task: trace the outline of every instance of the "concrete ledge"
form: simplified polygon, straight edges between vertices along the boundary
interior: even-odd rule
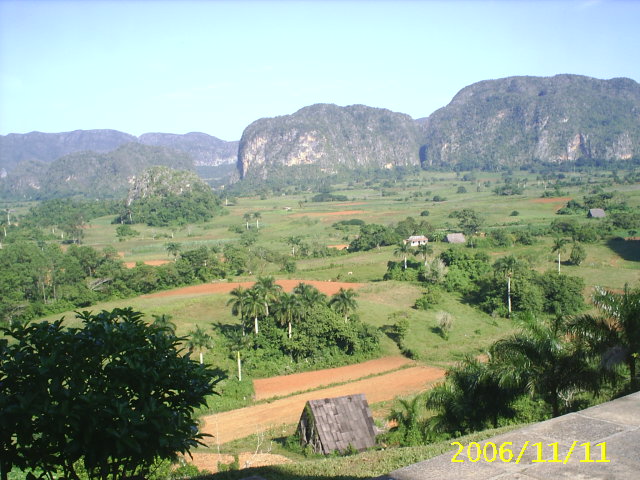
[[[640,479],[640,391],[633,394],[593,407],[539,423],[479,442],[481,449],[491,442],[497,446],[496,450],[507,441],[513,444],[504,446],[514,451],[511,462],[502,461],[497,453],[494,461],[490,462],[477,452],[476,445],[469,449],[467,445],[457,456],[458,447],[452,447],[452,451],[422,462],[396,470],[375,480],[440,480],[444,479],[461,480],[518,479],[523,480],[570,479],[590,480],[617,479]],[[490,445],[486,450],[488,459],[493,458],[493,449]],[[588,449],[591,462],[586,462]],[[504,452],[505,460],[509,457],[509,452]],[[459,462],[452,462],[454,456]],[[519,455],[520,461],[515,463]]]

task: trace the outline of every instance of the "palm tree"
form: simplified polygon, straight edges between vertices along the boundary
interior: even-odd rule
[[[567,329],[561,318],[544,321],[539,321],[530,314],[519,319],[521,331],[507,338],[499,340],[490,348],[497,369],[500,373],[503,384],[522,387],[530,393],[538,396],[551,406],[553,418],[560,414],[560,401],[579,389],[585,389],[592,386],[597,378],[583,350],[567,340]]]
[[[279,301],[276,306],[276,316],[282,325],[287,325],[288,329],[288,338],[292,338],[292,324],[301,317],[302,310],[302,306],[298,297],[294,294],[283,293],[279,298]]]
[[[259,220],[261,217],[261,216],[260,212],[255,212],[254,211],[253,216],[256,220],[256,228],[258,231],[259,227]]]
[[[240,318],[243,336],[245,336],[245,319],[246,305],[248,296],[247,294],[248,290],[244,289],[242,286],[238,286],[231,291],[230,294],[232,298],[229,299],[226,304],[227,306],[231,305],[231,314]]]
[[[434,433],[452,433],[457,431],[466,433],[483,429],[490,423],[494,428],[498,426],[498,419],[514,417],[515,411],[510,407],[517,395],[517,390],[500,385],[499,379],[492,369],[490,365],[468,357],[463,362],[448,369],[446,373],[446,381],[430,390],[427,396],[427,407],[439,412],[428,422],[429,429]]]
[[[247,231],[249,228],[249,221],[251,218],[251,213],[248,212],[243,215],[243,219],[245,220],[246,226]]]
[[[637,360],[640,353],[640,289],[631,290],[626,284],[622,294],[612,292],[601,287],[596,287],[592,300],[601,315],[584,314],[573,318],[568,325],[569,331],[577,336],[577,340],[586,345],[586,348],[600,356],[602,366],[609,368],[621,363],[625,363],[629,370],[629,384],[632,391],[636,390],[638,386],[637,369]]]
[[[357,303],[354,298],[358,295],[354,290],[350,288],[346,290],[344,288],[340,288],[338,292],[332,296],[329,302],[329,306],[340,315],[344,316],[345,322],[349,321],[348,320],[349,313],[357,309]]]
[[[255,289],[258,293],[264,304],[265,316],[269,316],[269,304],[277,300],[282,290],[282,287],[276,283],[274,277],[270,276],[265,277],[258,277],[255,283],[251,289]]]
[[[171,334],[175,334],[176,324],[172,320],[172,316],[167,314],[161,314],[157,315],[153,315],[154,320],[151,325],[152,327],[166,332]]]
[[[397,406],[392,409],[388,419],[396,423],[395,430],[402,435],[401,444],[403,446],[420,445],[424,439],[424,432],[422,431],[421,418],[423,407],[423,396],[417,395],[410,399],[403,399],[401,398],[397,400]]]
[[[561,257],[561,252],[562,254],[566,250],[566,246],[568,242],[568,240],[560,237],[555,237],[553,245],[551,249],[552,253],[558,252],[558,273],[560,273]]]
[[[406,270],[407,268],[407,256],[410,251],[411,246],[407,243],[403,242],[397,245],[394,251],[395,256],[403,258],[404,262],[404,268],[402,269]]]
[[[511,295],[511,278],[515,271],[518,266],[518,260],[512,255],[508,255],[510,256],[503,257],[496,261],[493,266],[495,275],[506,276],[507,280],[507,299],[508,313],[510,317],[512,310]]]
[[[177,259],[177,255],[178,256],[181,250],[182,246],[180,243],[176,242],[168,242],[165,246],[166,249],[169,254],[174,256],[174,263]]]
[[[300,246],[302,242],[302,237],[298,236],[291,236],[287,238],[287,243],[292,246],[292,256],[296,257],[295,256],[296,248]]]
[[[293,293],[298,296],[302,309],[303,316],[306,316],[315,305],[326,302],[326,295],[322,294],[319,290],[311,285],[301,282],[293,289]]]
[[[427,265],[427,259],[429,254],[430,256],[433,252],[433,249],[429,244],[425,243],[423,244],[418,245],[414,252],[414,255],[420,255],[422,258],[424,262],[425,268]]]
[[[188,343],[189,349],[191,353],[195,349],[199,349],[199,354],[200,364],[203,364],[203,350],[211,347],[213,343],[213,338],[203,330],[200,326],[196,326],[196,330],[188,333],[189,338]]]
[[[247,289],[245,302],[243,306],[243,310],[244,308],[247,316],[254,319],[254,330],[256,335],[259,333],[258,318],[265,314],[265,304],[263,299],[259,291],[253,288],[252,288],[248,290]]]

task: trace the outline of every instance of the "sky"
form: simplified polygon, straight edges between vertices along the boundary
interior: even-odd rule
[[[359,104],[383,108],[421,118],[448,104],[459,90],[478,81],[519,75],[542,76],[570,73],[605,79],[624,76],[640,82],[640,2],[632,0],[442,1],[320,1],[206,1],[149,0],[145,1],[50,0],[22,1],[0,0],[0,133],[61,132],[82,129],[113,129],[136,135],[148,132],[178,133],[203,132],[225,140],[239,140],[245,127],[259,118],[290,114],[314,103]]]

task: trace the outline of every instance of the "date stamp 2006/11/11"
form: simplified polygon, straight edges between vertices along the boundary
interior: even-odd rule
[[[452,442],[451,445],[458,447],[458,451],[453,455],[451,462],[456,463],[483,461],[489,463],[496,461],[506,463],[514,462],[519,465],[528,447],[535,449],[536,455],[530,463],[561,463],[566,464],[573,457],[581,462],[592,463],[592,462],[605,463],[610,462],[606,454],[606,442],[596,443],[593,452],[591,442],[579,443],[575,440],[566,454],[560,455],[558,442],[546,444],[539,442],[533,443],[526,441],[520,449],[513,449],[513,442],[504,442],[498,445],[493,442],[486,442],[482,445],[476,442],[469,443],[466,447],[467,458],[458,458],[465,450],[465,445],[459,442]]]

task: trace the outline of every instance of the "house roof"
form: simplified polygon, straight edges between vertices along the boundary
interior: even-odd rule
[[[428,239],[426,236],[422,235],[413,235],[408,237],[407,241],[428,241]]]
[[[452,233],[446,235],[445,241],[449,243],[465,243],[466,241],[465,237],[463,233]]]
[[[593,218],[602,218],[606,217],[606,214],[604,210],[600,208],[592,208],[594,209],[589,209],[589,214],[587,215]]]
[[[336,450],[343,452],[351,447],[361,450],[375,446],[375,433],[372,415],[364,394],[355,394],[346,396],[313,400],[308,401],[301,417],[301,423],[309,411],[313,417],[313,421],[322,449],[322,453],[327,454]]]

